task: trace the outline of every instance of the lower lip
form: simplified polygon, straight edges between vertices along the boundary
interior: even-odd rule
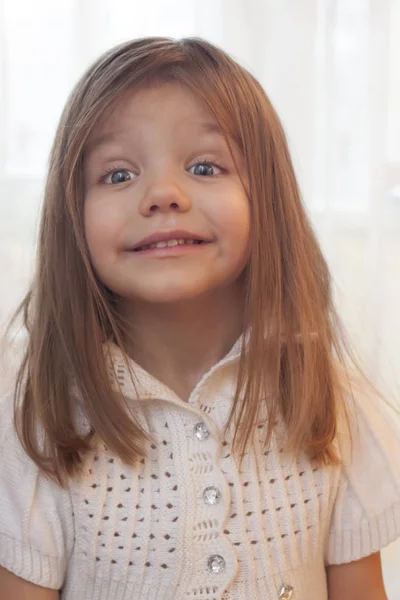
[[[197,252],[202,249],[210,245],[211,242],[204,242],[200,244],[180,244],[173,246],[169,246],[157,248],[151,248],[144,250],[136,251],[132,251],[134,255],[141,256],[147,256],[168,257],[177,256],[188,253]]]

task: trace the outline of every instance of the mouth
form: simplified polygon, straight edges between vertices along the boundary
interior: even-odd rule
[[[140,252],[153,249],[157,249],[170,248],[178,246],[190,246],[206,244],[211,242],[199,239],[183,238],[174,238],[167,240],[161,240],[159,241],[141,245],[134,248],[133,249],[134,252]]]

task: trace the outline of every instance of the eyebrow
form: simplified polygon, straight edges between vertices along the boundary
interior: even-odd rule
[[[86,147],[86,154],[88,155],[92,153],[99,148],[117,140],[123,137],[127,137],[126,133],[121,130],[116,131],[110,131],[99,134],[91,139],[89,141]]]
[[[122,138],[127,138],[128,136],[125,130],[116,130],[102,133],[92,138],[88,143],[86,149],[86,155],[92,154],[96,150],[112,142],[117,141]],[[217,123],[211,122],[201,122],[199,129],[209,134],[213,135],[217,135],[224,137],[220,127]]]
[[[201,122],[200,127],[203,130],[207,133],[215,134],[223,136],[223,134],[220,127],[218,123],[210,122]]]

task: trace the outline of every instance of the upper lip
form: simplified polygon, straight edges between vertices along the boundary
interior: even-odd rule
[[[133,246],[133,249],[137,249],[141,247],[162,241],[167,241],[175,239],[177,240],[182,239],[188,240],[186,239],[200,240],[206,242],[213,241],[208,237],[199,235],[188,231],[182,230],[176,230],[172,231],[163,231],[157,232],[146,237],[141,240]]]

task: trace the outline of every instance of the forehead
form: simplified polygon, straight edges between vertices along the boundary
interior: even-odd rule
[[[155,85],[137,90],[129,90],[123,96],[94,129],[87,144],[87,150],[91,151],[100,144],[104,144],[112,140],[120,134],[127,131],[148,134],[152,128],[161,128],[172,129],[176,135],[193,132],[224,137],[216,119],[205,103],[192,92],[188,87],[175,82]]]

